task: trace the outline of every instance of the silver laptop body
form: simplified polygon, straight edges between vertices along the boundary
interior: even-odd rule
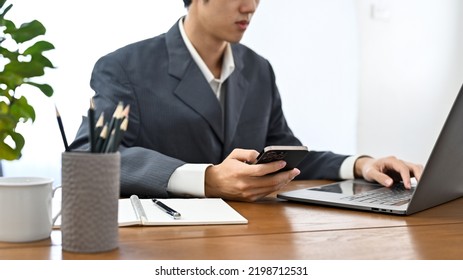
[[[319,187],[290,191],[278,194],[279,198],[298,202],[318,204],[393,214],[408,215],[436,206],[463,196],[463,86],[462,86],[446,120],[427,162],[421,178],[417,185],[411,190],[404,190],[400,185],[389,188],[382,187],[381,185],[360,180],[347,180]],[[379,198],[375,198],[375,192],[384,192]],[[394,200],[398,195],[403,198]],[[382,201],[387,198],[387,202]]]

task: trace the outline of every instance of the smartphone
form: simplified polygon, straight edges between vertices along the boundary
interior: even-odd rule
[[[279,160],[283,160],[287,163],[285,167],[278,171],[283,171],[290,170],[297,167],[300,162],[304,159],[308,152],[308,148],[305,146],[267,146],[260,154],[257,159],[256,164],[267,163]]]

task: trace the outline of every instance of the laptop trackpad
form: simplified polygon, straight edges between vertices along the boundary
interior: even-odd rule
[[[314,191],[318,191],[332,194],[333,196],[340,197],[349,196],[359,194],[365,192],[383,188],[384,187],[378,184],[365,182],[347,181],[344,181],[336,183],[319,187],[312,188],[308,188],[307,190]]]

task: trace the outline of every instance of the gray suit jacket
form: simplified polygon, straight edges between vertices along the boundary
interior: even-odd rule
[[[171,174],[180,166],[186,163],[206,163],[219,164],[235,148],[262,150],[266,145],[301,145],[288,126],[283,113],[273,70],[269,62],[248,48],[240,44],[232,45],[235,66],[235,70],[226,82],[226,92],[224,120],[220,103],[185,46],[177,22],[168,32],[156,37],[126,46],[99,59],[94,68],[90,84],[95,91],[94,99],[97,112],[96,116],[103,111],[106,119],[111,117],[119,101],[130,104],[129,129],[124,135],[121,148],[121,196],[136,194],[142,197],[169,197],[166,187]],[[297,179],[339,179],[339,168],[346,156],[325,152],[312,151],[300,165],[301,173]],[[85,118],[70,148],[84,149],[88,147],[87,141],[88,127]]]

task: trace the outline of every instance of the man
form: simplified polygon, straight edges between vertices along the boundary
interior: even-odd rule
[[[298,168],[273,174],[286,165],[283,161],[253,165],[258,154],[267,145],[302,145],[290,129],[284,117],[272,67],[268,61],[239,43],[259,4],[259,0],[183,0],[189,12],[166,33],[151,39],[131,44],[101,58],[96,64],[92,75],[91,86],[95,91],[95,107],[110,117],[119,101],[130,105],[129,127],[124,136],[121,148],[121,196],[136,194],[143,197],[189,196],[202,197],[219,197],[236,200],[255,201],[279,189],[296,177],[300,179],[313,179],[320,178],[337,180],[358,177],[377,181],[386,186],[392,185],[393,179],[402,178],[406,187],[410,187],[410,177],[414,176],[419,179],[423,167],[391,157],[379,159],[340,155],[329,152],[311,151]],[[84,121],[71,148],[86,148],[88,126]]]

